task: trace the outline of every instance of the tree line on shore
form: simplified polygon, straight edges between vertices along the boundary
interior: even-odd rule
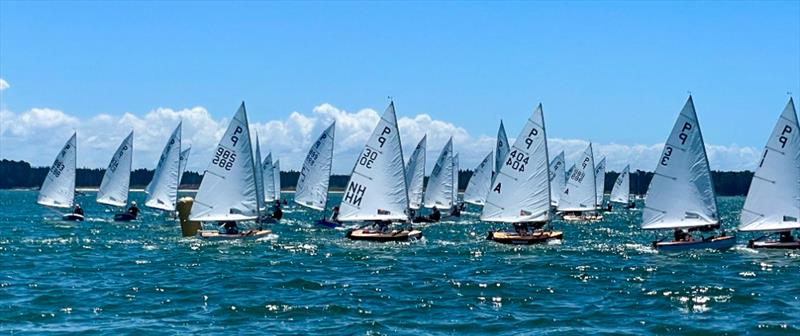
[[[31,188],[38,188],[42,183],[48,171],[49,167],[33,167],[27,162],[2,159],[0,163],[0,189]],[[717,195],[724,196],[741,196],[746,195],[753,175],[750,171],[733,172],[729,171],[713,171],[712,176]],[[76,185],[80,188],[96,188],[100,185],[105,169],[78,168],[76,176]],[[630,181],[631,192],[635,194],[645,194],[654,173],[637,170],[630,173],[631,183]],[[131,188],[144,188],[152,178],[154,171],[147,169],[136,169],[131,172]],[[199,172],[185,171],[181,181],[181,188],[186,189],[198,188],[203,176]],[[285,190],[294,190],[300,173],[296,170],[281,172],[281,188]],[[330,190],[343,190],[348,181],[348,175],[332,175],[330,183]],[[460,170],[459,175],[459,189],[464,190],[472,174],[471,170]],[[619,173],[615,172],[607,172],[605,182],[605,193],[610,192]]]

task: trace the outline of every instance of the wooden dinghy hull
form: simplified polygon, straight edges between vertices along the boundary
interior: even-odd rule
[[[202,239],[213,240],[222,240],[245,239],[256,238],[263,237],[272,233],[272,230],[253,230],[249,230],[236,234],[229,234],[221,233],[215,230],[197,230],[197,237]]]
[[[422,238],[422,232],[418,230],[412,229],[411,231],[405,230],[393,230],[385,233],[364,229],[355,229],[347,231],[346,238],[356,240],[382,242],[399,242],[411,240],[416,240]]]
[[[751,240],[748,244],[748,248],[755,248],[778,249],[800,249],[800,241],[785,242],[775,241],[757,241]]]
[[[677,241],[661,242],[657,241],[653,242],[653,247],[658,250],[663,251],[671,252],[684,251],[696,249],[727,249],[733,247],[736,242],[736,236],[722,236],[703,240],[683,241],[675,242]]]
[[[522,236],[515,232],[494,231],[490,231],[487,237],[487,240],[491,240],[499,243],[506,244],[525,245],[546,243],[551,240],[559,240],[563,239],[563,232],[559,231],[541,231],[535,232],[529,235],[522,235]]]
[[[85,219],[83,215],[72,213],[68,214],[64,214],[62,217],[62,220],[67,221],[84,221],[84,219]]]

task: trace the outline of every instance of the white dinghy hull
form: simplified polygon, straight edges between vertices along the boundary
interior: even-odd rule
[[[699,249],[715,249],[719,250],[726,249],[733,247],[736,242],[736,236],[720,236],[707,239],[702,239],[691,241],[683,241],[675,242],[677,241],[661,242],[657,241],[653,242],[653,247],[658,250],[668,252],[675,252]]]

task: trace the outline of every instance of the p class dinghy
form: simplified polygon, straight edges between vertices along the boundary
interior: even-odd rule
[[[741,213],[739,231],[752,231],[765,233],[761,237],[749,241],[748,246],[752,248],[788,248],[795,249],[800,248],[800,242],[791,231],[800,228],[800,134],[800,130],[793,100],[790,98],[775,126],[764,149],[759,165],[755,172],[744,206]],[[779,240],[765,240],[771,234],[779,234]]]
[[[607,210],[612,211],[615,204],[620,205],[629,209],[635,209],[635,204],[630,197],[630,165],[626,165],[622,172],[618,176],[613,186]]]
[[[573,221],[586,222],[602,220],[603,217],[597,212],[597,199],[596,168],[594,162],[592,145],[590,142],[579,161],[571,168],[567,178],[566,186],[562,192],[557,209],[561,213],[562,217],[565,221]]]
[[[495,154],[490,151],[475,169],[471,177],[465,190],[463,198],[464,202],[478,206],[482,206],[484,205],[490,189],[492,185],[492,159]]]
[[[681,251],[695,249],[724,249],[732,247],[735,243],[735,236],[728,236],[723,232],[718,236],[694,238],[689,233],[694,231],[707,232],[720,227],[716,198],[703,139],[691,95],[680,113],[666,142],[647,193],[641,227],[646,230],[669,229],[675,230],[672,242],[664,239],[651,243],[655,249],[666,251]]]
[[[237,223],[246,222],[252,223],[261,218],[261,207],[263,203],[263,195],[259,195],[257,184],[261,180],[256,178],[256,163],[254,157],[245,105],[242,103],[216,148],[205,172],[192,206],[189,209],[189,221],[218,224],[217,230],[197,230],[198,238],[217,240],[252,238],[262,237],[272,232],[261,228],[240,231]]]
[[[406,182],[408,189],[410,215],[423,206],[423,193],[425,168],[427,139],[427,135],[424,135],[415,148],[406,166]]]
[[[551,199],[551,207],[557,208],[561,197],[561,194],[566,187],[566,179],[565,154],[563,150],[550,162],[549,171],[549,175]]]
[[[512,223],[516,231],[490,231],[486,239],[505,244],[531,244],[542,243],[563,238],[563,232],[543,229],[550,219],[550,205],[549,162],[545,127],[542,107],[540,103],[525,125],[506,156],[504,163],[496,175],[479,219],[490,222]]]
[[[74,203],[76,176],[76,159],[77,147],[76,138],[77,134],[75,132],[66,143],[56,157],[45,178],[39,192],[37,203],[51,209],[56,208],[68,209],[75,206],[74,210],[70,213],[63,213],[59,212],[62,220],[69,221],[84,221],[83,209]]]
[[[449,213],[453,208],[455,204],[454,180],[454,168],[455,168],[453,151],[452,136],[442,149],[436,161],[433,169],[429,177],[424,196],[424,207],[431,209],[431,213],[426,216],[418,216],[412,219],[414,223],[423,223],[439,222],[442,216],[441,211],[445,210]]]
[[[150,208],[173,213],[176,209],[178,188],[180,181],[182,172],[181,159],[181,124],[179,123],[168,140],[161,154],[152,179],[145,189],[148,196],[145,205]]]
[[[119,208],[125,208],[128,200],[133,151],[133,131],[131,131],[128,136],[124,139],[115,152],[108,165],[97,193],[96,203]],[[134,201],[132,202],[127,212],[114,214],[114,221],[129,221],[134,220],[138,217],[139,209]]]
[[[308,152],[299,175],[294,201],[297,204],[322,213],[322,218],[314,222],[318,225],[331,228],[339,227],[341,224],[338,220],[338,208],[334,208],[331,218],[325,218],[325,209],[327,204],[329,183],[332,165],[335,131],[335,122],[326,128],[312,145]]]
[[[339,220],[343,222],[372,222],[371,226],[348,230],[346,235],[348,239],[381,242],[404,241],[422,238],[422,232],[409,225],[394,229],[389,228],[392,222],[408,222],[409,218],[406,212],[409,207],[409,202],[404,161],[394,105],[391,101],[364,147],[355,164],[340,204]]]

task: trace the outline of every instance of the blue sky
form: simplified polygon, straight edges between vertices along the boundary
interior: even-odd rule
[[[141,117],[157,108],[182,109],[202,107],[216,120],[231,116],[240,100],[246,100],[252,122],[287,121],[291,112],[314,117],[312,110],[326,103],[344,111],[383,110],[389,95],[395,98],[399,115],[411,118],[423,114],[464,129],[472,141],[494,136],[500,117],[513,138],[538,101],[543,103],[550,138],[590,140],[601,144],[654,145],[663,142],[689,90],[693,95],[708,144],[760,149],[787,99],[786,91],[800,93],[800,2],[680,2],[386,3],[341,2],[267,3],[236,2],[168,3],[4,2],[0,3],[0,77],[10,86],[2,91],[1,108],[17,117],[34,108],[54,109],[77,119],[78,126],[101,114],[122,118],[125,112]],[[2,157],[23,158],[9,144],[23,143],[18,132],[5,131]],[[464,164],[475,165],[485,153],[474,153]],[[409,148],[416,139],[403,139]],[[649,156],[642,168],[650,168]]]

